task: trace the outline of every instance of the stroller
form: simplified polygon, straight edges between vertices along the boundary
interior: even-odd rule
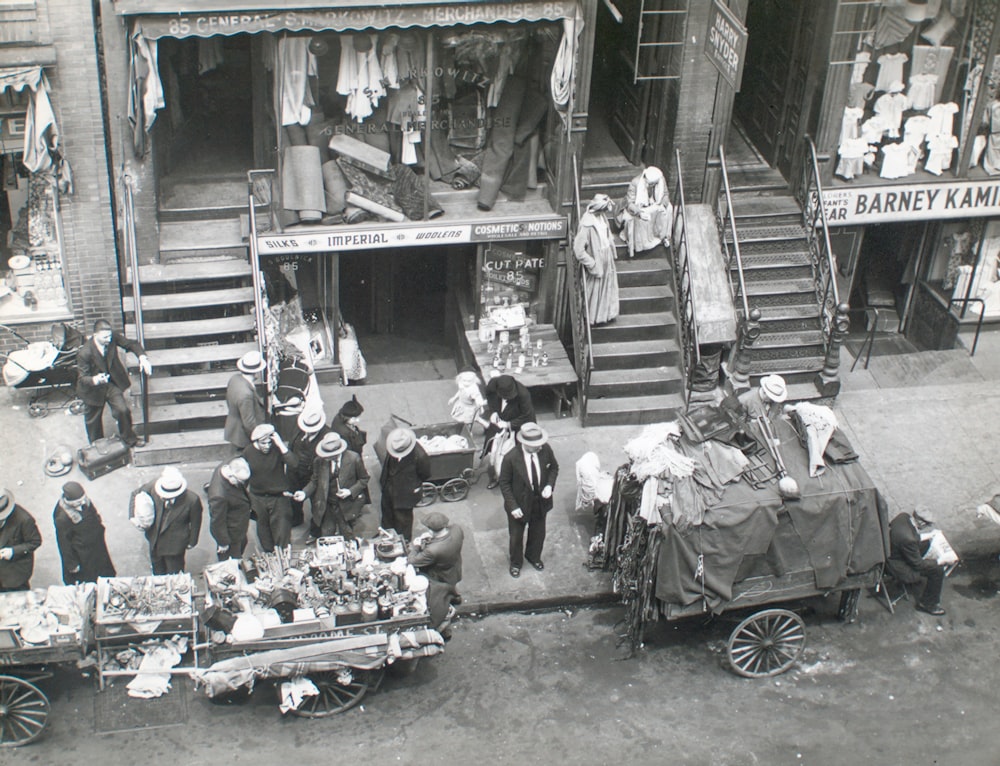
[[[78,375],[76,364],[77,351],[84,343],[84,335],[70,325],[63,323],[54,323],[51,329],[50,340],[31,342],[8,326],[0,325],[0,330],[6,331],[25,344],[24,348],[19,348],[7,354],[1,354],[3,381],[8,387],[32,392],[27,409],[31,417],[44,417],[52,410],[68,407],[71,414],[81,414],[84,408],[83,402],[75,396],[75,387]],[[48,401],[54,391],[62,392],[58,401]]]

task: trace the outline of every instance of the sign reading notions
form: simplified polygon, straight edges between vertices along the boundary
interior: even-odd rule
[[[739,91],[746,55],[748,34],[746,29],[727,7],[723,6],[719,0],[713,0],[709,18],[709,24],[705,44],[705,54],[735,91]]]

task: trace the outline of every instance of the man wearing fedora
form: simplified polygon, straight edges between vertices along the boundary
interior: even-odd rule
[[[166,466],[158,478],[145,484],[133,493],[128,516],[137,527],[142,528],[148,542],[153,575],[175,574],[184,571],[186,551],[195,547],[199,538],[203,514],[203,505],[199,495],[187,489],[187,481],[176,467]],[[139,497],[144,495],[142,505],[152,505],[152,519],[141,519],[136,512],[140,504]]]
[[[283,547],[291,543],[292,513],[291,500],[302,502],[306,495],[302,490],[292,491],[287,471],[298,468],[298,459],[270,424],[260,424],[251,432],[251,443],[242,453],[249,465],[251,474],[248,486],[251,508],[257,520],[257,536],[263,551],[269,553],[277,547]]]
[[[911,513],[900,513],[891,520],[889,528],[890,555],[886,562],[887,568],[895,578],[906,585],[925,584],[916,605],[916,609],[935,616],[944,616],[945,612],[940,602],[946,568],[935,561],[924,557],[930,545],[930,540],[921,540],[920,531],[933,526],[933,516],[930,510],[923,506],[919,506]]]
[[[494,437],[506,430],[517,433],[524,423],[535,421],[535,415],[529,389],[510,375],[500,375],[491,379],[486,385],[486,399],[489,412],[489,424],[484,435],[483,455],[491,448]],[[491,474],[488,489],[498,487],[498,476]]]
[[[247,487],[250,476],[249,465],[244,457],[237,456],[217,466],[205,488],[209,504],[210,532],[216,543],[216,552],[219,562],[231,558],[240,558],[246,548],[250,518],[250,502]]]
[[[297,459],[299,465],[287,471],[292,492],[303,489],[311,479],[316,458],[316,447],[329,430],[325,414],[321,408],[311,407],[300,413],[296,420],[296,429],[290,440],[289,447]],[[304,514],[303,501],[297,501],[293,499],[291,503],[292,507],[292,527],[300,526],[305,519]],[[316,537],[315,530],[310,526],[310,536]]]
[[[381,527],[395,529],[408,543],[412,537],[413,509],[421,498],[421,484],[430,477],[430,463],[427,454],[417,442],[415,433],[409,428],[401,427],[393,430],[386,437],[386,452],[380,476],[381,498]]]
[[[519,448],[509,451],[502,461],[499,482],[508,519],[510,575],[518,578],[525,559],[537,570],[541,571],[545,568],[541,557],[546,533],[546,516],[553,506],[553,491],[559,468],[545,431],[533,421],[522,424],[517,436]]]
[[[232,375],[227,385],[226,399],[227,405],[227,415],[224,427],[224,438],[240,452],[250,444],[252,431],[265,420],[264,400],[255,387],[258,376],[266,367],[266,363],[259,351],[249,351],[237,361],[238,372]]]
[[[772,420],[782,414],[780,405],[787,400],[787,387],[784,379],[780,375],[771,374],[761,378],[758,388],[745,391],[739,395],[738,400],[747,413],[751,420],[760,417],[766,417]]]
[[[464,540],[464,533],[461,527],[453,524],[445,514],[435,511],[423,518],[422,523],[428,531],[415,537],[407,557],[408,562],[429,579],[427,595],[428,606],[433,627],[447,636],[446,630],[454,613],[453,605],[462,602],[457,587],[462,578],[462,558],[461,553]]]
[[[8,489],[0,488],[0,592],[30,590],[30,579],[33,572],[34,552],[41,544],[42,539],[34,519],[25,509],[16,503],[12,493]]]
[[[366,489],[370,477],[359,454],[348,449],[348,443],[336,433],[327,433],[316,447],[316,458],[311,479],[303,492],[311,498],[312,527],[320,536],[341,535],[347,538],[354,537],[354,524],[361,515],[366,501]]]
[[[62,493],[53,512],[53,518],[61,561],[63,582],[68,585],[86,582],[96,583],[98,577],[114,577],[116,572],[107,548],[103,522],[97,510],[79,483],[71,481],[63,484]]]
[[[103,416],[105,404],[109,406],[117,423],[120,436],[129,447],[141,446],[140,439],[134,431],[131,412],[124,395],[132,383],[119,355],[119,348],[123,348],[138,356],[140,366],[147,375],[152,374],[152,367],[145,350],[137,341],[130,340],[120,333],[114,332],[111,323],[104,319],[98,319],[94,324],[92,336],[78,350],[76,360],[79,375],[76,388],[77,394],[84,403],[84,413],[87,436],[90,443],[104,437]]]

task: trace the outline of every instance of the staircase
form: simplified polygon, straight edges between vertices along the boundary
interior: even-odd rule
[[[135,465],[153,465],[172,462],[219,459],[229,448],[222,435],[227,408],[225,398],[227,382],[235,370],[235,362],[246,352],[257,348],[252,280],[246,245],[241,236],[240,214],[246,211],[246,176],[177,183],[164,190],[161,197],[159,263],[140,266],[138,275],[127,273],[127,283],[138,277],[141,291],[144,342],[155,371],[148,381],[149,406],[147,430],[148,443],[132,451]],[[127,336],[136,338],[135,313],[130,288],[123,299]],[[136,422],[142,421],[139,385],[131,388]]]
[[[764,177],[754,179],[751,184],[732,187],[733,205],[746,285],[748,306],[761,310],[761,333],[751,350],[751,379],[754,384],[763,375],[774,373],[782,375],[789,387],[790,399],[817,398],[819,394],[812,380],[823,367],[825,358],[821,308],[817,295],[806,230],[803,225],[801,210],[778,171],[771,171],[771,181]],[[733,239],[729,229],[722,233],[728,243]],[[738,280],[734,264],[730,278]],[[737,302],[738,313],[742,316],[742,306]]]
[[[591,328],[593,366],[586,394],[587,402],[584,425],[628,425],[652,423],[672,419],[676,409],[684,405],[670,261],[667,257],[654,258],[648,255],[630,259],[625,244],[618,240],[617,266],[620,303],[620,314],[613,322]],[[637,168],[584,172],[581,197],[586,202],[596,193],[603,192],[616,201],[624,196],[630,179],[638,172]]]

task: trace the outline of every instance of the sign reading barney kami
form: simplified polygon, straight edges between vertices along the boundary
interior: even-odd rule
[[[980,180],[876,187],[829,188],[822,191],[828,225],[855,225],[871,223],[1000,216],[1000,178]]]
[[[709,24],[705,42],[705,54],[735,91],[739,91],[746,54],[748,33],[737,17],[717,0],[713,0],[709,18]]]

